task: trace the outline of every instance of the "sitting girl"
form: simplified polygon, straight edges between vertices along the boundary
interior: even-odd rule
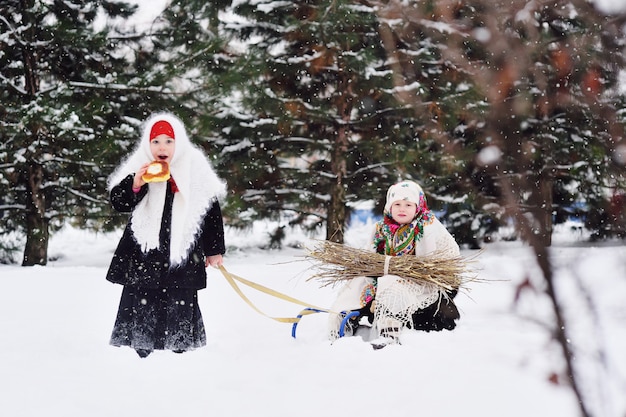
[[[361,317],[367,316],[378,340],[373,343],[374,347],[381,347],[387,344],[399,342],[399,335],[404,328],[428,331],[453,330],[460,316],[456,307],[452,300],[458,291],[447,291],[433,284],[423,284],[395,275],[387,274],[379,277],[359,277],[352,279],[341,289],[331,310],[344,312],[359,311],[360,315],[347,323],[347,332],[354,332]],[[459,256],[459,246],[451,235],[428,208],[423,190],[413,181],[403,181],[390,187],[387,196],[383,219],[376,223],[372,244],[375,251],[380,254],[392,256],[415,256],[422,257],[433,256],[451,258]],[[329,321],[331,340],[339,337],[341,323],[345,315],[331,314]]]

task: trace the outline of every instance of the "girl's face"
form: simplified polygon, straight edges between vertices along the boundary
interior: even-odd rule
[[[391,214],[393,220],[399,224],[407,224],[411,222],[414,218],[417,213],[417,204],[409,201],[403,200],[399,200],[392,203],[390,210]]]
[[[152,139],[150,143],[150,148],[152,155],[155,160],[162,160],[170,163],[173,157],[175,149],[175,140],[164,134],[162,134]]]

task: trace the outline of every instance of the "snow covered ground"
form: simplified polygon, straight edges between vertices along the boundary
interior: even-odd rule
[[[537,269],[527,248],[518,242],[491,243],[480,256],[476,265],[481,279],[490,281],[472,284],[469,292],[456,297],[462,316],[456,331],[436,333],[404,332],[401,344],[376,351],[358,337],[344,338],[332,344],[325,337],[325,314],[306,316],[300,323],[296,340],[291,337],[291,325],[273,321],[255,312],[236,294],[217,270],[210,269],[208,288],[200,292],[200,302],[207,329],[208,346],[182,355],[160,351],[142,360],[132,350],[107,345],[122,287],[105,282],[104,275],[120,234],[98,235],[70,229],[53,236],[49,254],[57,259],[45,267],[0,266],[0,415],[13,417],[238,416],[292,417],[411,416],[445,417],[458,415],[491,417],[578,416],[575,398],[566,386],[558,383],[563,365],[558,349],[541,323],[551,320],[548,303],[528,286],[518,303],[514,303],[516,288],[522,282],[538,283]],[[626,250],[622,242],[591,246],[566,228],[556,238],[552,258],[558,269],[559,290],[566,301],[573,347],[577,346],[576,364],[585,377],[584,394],[590,398],[595,417],[625,417],[626,407]],[[247,233],[228,230],[226,268],[235,274],[319,306],[329,307],[335,290],[307,280],[312,272],[302,249],[262,250],[253,247],[266,239],[271,226],[260,225]],[[262,311],[275,316],[294,316],[302,307],[244,288],[244,292]],[[350,229],[347,242],[358,247],[367,233],[361,227]],[[302,236],[291,234],[285,244],[313,244]]]

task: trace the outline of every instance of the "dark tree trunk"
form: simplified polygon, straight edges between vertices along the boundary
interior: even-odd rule
[[[552,213],[553,199],[552,191],[553,187],[553,182],[550,178],[543,177],[540,181],[540,202],[538,209],[538,216],[541,226],[541,233],[540,237],[544,246],[549,248],[551,245],[551,240],[553,229]]]
[[[31,162],[26,169],[25,178],[27,194],[26,203],[26,231],[27,237],[22,264],[23,266],[46,265],[49,233],[48,228],[48,220],[46,216],[46,205],[45,196],[42,189],[43,177],[43,169],[41,165]],[[24,18],[30,24],[25,36],[29,41],[24,43],[23,52],[26,91],[31,100],[35,99],[39,90],[39,77],[37,73],[36,57],[33,48],[35,36],[35,26],[30,13],[26,13]],[[25,10],[33,7],[34,2],[31,0],[22,2]],[[38,137],[38,129],[33,129],[33,138]]]
[[[529,174],[525,180],[521,180],[518,184],[518,189],[527,189],[529,196],[523,215],[531,215],[532,220],[529,224],[530,230],[529,232],[533,234],[533,239],[539,241],[543,247],[550,247],[553,227],[552,212],[553,200],[552,195],[553,181],[545,175],[533,175]],[[527,240],[528,244],[532,242]]]
[[[41,166],[37,164],[32,164],[28,166],[27,174],[27,183],[26,220],[26,230],[27,236],[22,266],[46,265],[49,235],[48,224],[48,220],[46,217],[46,203],[44,193],[42,189],[43,175],[43,170]]]
[[[353,105],[352,102],[352,85],[347,74],[339,70],[341,75],[338,84],[338,91],[345,92],[337,100],[337,105],[338,113],[341,117],[343,122],[337,129],[334,146],[332,150],[331,163],[331,169],[335,177],[335,181],[330,190],[330,201],[327,216],[327,222],[326,239],[336,243],[344,244],[344,228],[346,224],[347,218],[346,196],[347,164],[346,160],[348,151],[348,143],[349,145],[347,123],[350,119]]]
[[[347,150],[347,140],[345,128],[340,128],[337,134],[336,142],[331,162],[332,170],[335,175],[335,181],[332,186],[330,193],[330,201],[327,216],[327,222],[326,239],[336,243],[344,243],[344,227],[347,215],[346,214],[345,188],[344,184],[346,173],[346,166],[345,153]]]
[[[344,226],[346,218],[345,196],[345,192],[341,184],[335,184],[331,191],[330,207],[329,208],[327,222],[326,239],[332,242],[339,243],[344,243]]]

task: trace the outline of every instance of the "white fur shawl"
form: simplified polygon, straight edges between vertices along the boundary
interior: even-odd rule
[[[170,259],[172,267],[180,264],[186,259],[196,237],[200,232],[204,216],[214,201],[226,195],[226,184],[217,176],[203,151],[191,143],[181,121],[170,113],[160,113],[152,116],[145,122],[139,144],[133,152],[115,171],[108,179],[108,189],[110,190],[130,174],[134,174],[142,165],[153,160],[150,148],[149,134],[154,123],[160,120],[168,121],[173,128],[175,137],[175,152],[170,164],[170,172],[179,190],[175,195],[173,203],[170,248]],[[145,252],[159,247],[159,234],[163,213],[167,183],[148,183],[149,191],[133,211],[131,218],[131,229],[135,239]]]

